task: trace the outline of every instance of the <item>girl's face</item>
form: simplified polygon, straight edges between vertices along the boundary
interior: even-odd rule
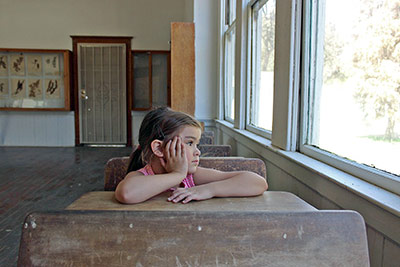
[[[192,126],[184,126],[178,133],[177,135],[181,137],[183,143],[185,148],[187,160],[188,162],[188,173],[194,173],[196,170],[199,163],[200,152],[197,146],[199,143],[201,135],[201,131],[199,128]]]

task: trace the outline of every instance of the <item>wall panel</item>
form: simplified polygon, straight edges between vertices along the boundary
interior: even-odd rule
[[[2,111],[0,114],[0,147],[5,145],[10,146],[74,146],[74,112],[49,112],[45,111],[37,112],[9,111]]]

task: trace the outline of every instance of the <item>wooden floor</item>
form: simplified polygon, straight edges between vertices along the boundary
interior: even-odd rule
[[[90,147],[64,148],[52,148],[0,147],[0,266],[16,266],[22,225],[26,216],[33,211],[57,210],[63,209],[86,192],[103,190],[103,169],[107,160],[113,157],[128,156],[132,148],[94,148]]]

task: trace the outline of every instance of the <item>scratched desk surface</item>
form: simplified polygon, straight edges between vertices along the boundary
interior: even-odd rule
[[[264,194],[259,196],[251,197],[221,198],[217,198],[201,201],[193,201],[186,204],[178,203],[172,203],[167,201],[168,193],[164,193],[157,196],[142,203],[134,204],[122,204],[117,201],[114,196],[114,192],[106,191],[88,192],[82,196],[67,207],[68,210],[159,210],[182,211],[270,211],[316,211],[317,209],[295,195],[289,192],[271,191],[264,192]]]
[[[350,211],[318,211],[296,212],[250,211],[120,211],[60,210],[62,211],[34,213],[27,217],[24,225],[19,254],[19,266],[176,266],[316,266],[369,266],[367,241],[364,221],[358,213]]]

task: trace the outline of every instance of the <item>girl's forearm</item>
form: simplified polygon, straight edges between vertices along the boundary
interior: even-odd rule
[[[180,183],[184,179],[180,173],[173,172],[171,173],[145,176],[141,175],[137,175],[130,178],[129,173],[126,178],[119,183],[116,189],[115,194],[116,199],[121,202],[127,204],[140,203],[173,187]]]
[[[263,192],[267,190],[268,186],[265,179],[255,174],[250,172],[242,173],[227,179],[213,182],[202,185],[208,187],[214,197],[223,197],[246,196],[253,196],[262,194]]]

